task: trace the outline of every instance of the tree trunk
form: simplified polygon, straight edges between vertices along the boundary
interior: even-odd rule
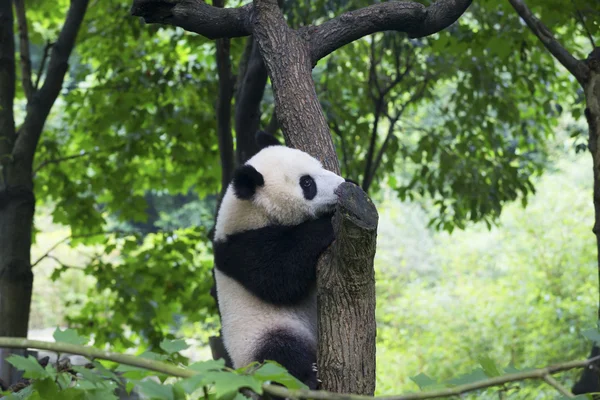
[[[586,100],[586,104],[585,115],[587,120],[589,132],[589,150],[592,156],[593,166],[593,198],[595,217],[593,231],[596,237],[597,249],[597,256],[599,283],[600,283],[600,149],[598,145],[598,141],[600,137],[600,48],[596,48],[590,55],[587,61],[589,69],[589,74],[584,85],[584,89]],[[575,394],[591,393],[600,391],[600,376],[597,369],[600,363],[595,364],[584,370],[578,382],[573,386],[572,391]],[[594,344],[589,358],[596,356],[600,353],[600,349]],[[600,321],[600,299],[599,297],[597,320]]]
[[[323,381],[320,389],[341,393],[351,393],[373,396],[375,388],[376,342],[374,257],[376,248],[378,214],[374,205],[359,187],[350,183],[344,183],[338,190],[339,201],[333,222],[336,239],[331,249],[321,258],[317,272],[319,309],[318,322],[320,335],[318,342],[318,363],[319,379]]]
[[[33,193],[30,188],[23,186],[12,186],[0,192],[0,336],[27,337],[33,281],[33,276],[30,258],[30,252],[35,201]],[[12,367],[4,361],[4,356],[0,360],[0,379],[10,384],[14,377]]]

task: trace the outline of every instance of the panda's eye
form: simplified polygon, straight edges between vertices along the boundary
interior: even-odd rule
[[[300,178],[300,185],[303,191],[303,193],[304,197],[308,200],[312,200],[316,195],[317,191],[316,184],[314,180],[311,176],[307,175],[305,175]]]
[[[307,188],[311,186],[314,182],[314,181],[311,176],[306,175],[302,177],[301,176],[300,182],[301,186]]]

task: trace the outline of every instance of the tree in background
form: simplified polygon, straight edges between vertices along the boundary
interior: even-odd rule
[[[61,29],[51,25],[46,29],[59,31],[54,42],[48,43],[36,65],[32,63],[30,48],[30,37],[24,0],[1,0],[0,5],[0,322],[0,336],[26,337],[27,333],[33,278],[30,254],[35,203],[33,176],[35,155],[48,115],[61,90],[69,66],[68,61],[75,45],[76,38],[88,5],[88,0],[72,0]],[[15,122],[15,104],[17,75],[25,98],[25,114],[23,120]],[[18,75],[15,66],[15,48],[13,4],[18,28],[20,69]],[[48,9],[33,10],[33,13],[48,12]],[[34,37],[39,40],[39,32],[35,32]]]
[[[572,53],[556,38],[554,33],[542,21],[545,16],[545,11],[550,9],[550,19],[553,13],[563,12],[564,2],[558,2],[551,4],[543,3],[542,20],[538,19],[523,0],[508,0],[514,9],[527,25],[529,29],[541,42],[546,49],[557,61],[561,63],[576,80],[583,92],[582,99],[585,103],[585,114],[588,125],[588,147],[592,157],[594,177],[593,187],[594,191],[593,200],[595,212],[595,219],[593,231],[597,238],[598,266],[600,272],[600,151],[598,144],[600,134],[600,49],[595,42],[600,40],[600,26],[599,22],[600,8],[597,2],[572,2],[572,22],[569,30],[572,32],[580,29],[582,37],[589,41],[585,47],[578,43],[567,43],[575,48],[576,53],[582,54],[584,48],[590,48],[587,58],[583,59]],[[585,369],[580,381],[572,388],[575,394],[595,392],[600,391],[600,377],[594,368]],[[599,354],[598,348],[594,346],[592,356]],[[600,321],[600,307],[598,317]]]

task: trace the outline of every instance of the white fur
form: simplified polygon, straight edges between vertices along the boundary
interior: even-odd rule
[[[260,341],[269,330],[280,328],[284,328],[301,336],[316,349],[317,341],[317,326],[316,292],[312,293],[305,303],[294,307],[277,307],[264,302],[254,296],[233,279],[216,269],[215,273],[221,317],[224,344],[232,360],[234,368],[240,368],[252,362],[253,351],[258,348]]]
[[[336,203],[337,197],[334,191],[345,180],[334,173],[324,169],[319,161],[302,151],[282,146],[272,146],[264,149],[259,152],[247,162],[263,175],[264,185],[258,188],[252,200],[240,200],[235,195],[231,184],[223,199],[218,215],[215,230],[215,240],[223,240],[228,235],[250,229],[256,229],[275,223],[285,225],[296,225],[332,210]],[[317,188],[317,196],[311,200],[305,200],[299,181],[303,175],[309,175],[315,180]]]
[[[247,230],[256,229],[274,224],[296,225],[332,210],[338,200],[334,190],[345,180],[339,176],[324,169],[319,161],[304,152],[282,146],[272,146],[262,150],[247,162],[263,175],[264,183],[250,200],[241,200],[236,197],[231,184],[227,190],[219,210],[215,231],[215,240],[220,241],[225,240],[228,235]],[[280,307],[265,303],[249,292],[240,284],[216,269],[215,274],[224,341],[225,346],[232,359],[235,368],[243,367],[252,361],[252,352],[257,349],[261,339],[267,331],[276,328],[285,328],[302,336],[316,351],[317,335],[316,292],[311,293],[305,303],[292,307]],[[317,194],[313,200],[305,200],[300,184],[300,178],[305,175],[310,175],[316,182]]]

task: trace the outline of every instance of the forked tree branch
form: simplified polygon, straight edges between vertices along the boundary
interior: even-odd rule
[[[15,93],[15,55],[13,29],[13,23],[12,0],[0,0],[0,166],[4,163],[11,152],[15,136],[15,129],[13,104]]]
[[[15,7],[19,30],[19,48],[21,67],[21,78],[24,92],[28,101],[30,101],[34,91],[32,81],[32,73],[27,22],[24,0],[14,0]]]
[[[73,49],[78,32],[86,12],[89,0],[72,0],[63,26],[57,40],[53,45],[45,80],[42,86],[34,95],[29,105],[27,114],[16,141],[13,154],[21,160],[24,165],[31,166],[36,148],[46,120],[51,108],[59,94],[68,68],[68,60]]]
[[[412,38],[428,36],[444,29],[456,21],[466,10],[473,0],[439,0],[428,7],[416,2],[392,1],[383,2],[353,11],[347,12],[316,27],[308,27],[308,33],[310,38],[311,56],[314,65],[320,59],[339,48],[364,36],[377,32],[390,31],[406,32]]]
[[[201,0],[135,0],[130,11],[132,15],[141,17],[148,23],[158,23],[178,26],[188,31],[197,33],[210,39],[225,38],[230,38],[250,35],[250,12],[252,4],[237,8],[221,8],[209,5]]]
[[[320,59],[346,44],[372,33],[391,30],[408,33],[409,37],[421,37],[431,35],[444,29],[456,21],[470,5],[473,0],[439,0],[428,7],[416,2],[396,1],[387,1],[345,13],[318,26],[310,26],[300,29],[301,36],[309,43],[311,61],[313,65]],[[132,15],[143,17],[146,22],[153,23],[170,24],[212,39],[227,37],[247,36],[253,34],[255,12],[253,3],[239,8],[220,9],[211,6],[200,0],[134,0],[131,10]]]
[[[576,78],[581,85],[584,85],[589,76],[589,70],[583,61],[577,59],[566,49],[562,45],[554,36],[550,30],[533,14],[523,0],[509,0],[512,6],[534,34],[538,37],[549,52]]]

